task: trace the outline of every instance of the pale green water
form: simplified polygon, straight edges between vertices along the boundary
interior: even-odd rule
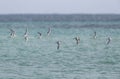
[[[44,26],[49,27],[53,25],[57,25],[62,26],[67,24],[64,23],[62,24],[58,22],[58,23],[28,23],[1,23],[0,26],[0,75],[0,79],[120,79],[120,29],[106,28],[68,28],[70,29],[64,28],[57,28],[51,27],[52,31],[50,35],[51,36],[46,36],[46,31],[47,33],[48,28],[43,28]],[[16,30],[16,38],[9,38],[9,29],[6,27],[2,27],[4,26],[8,26],[9,24],[11,25],[12,24],[13,29]],[[29,35],[29,39],[26,43],[23,37],[23,35],[25,31],[25,27],[28,27]],[[76,36],[79,36],[81,40],[80,39],[80,43],[78,46],[75,44],[75,40],[72,39]],[[58,40],[62,41],[61,44],[60,50],[56,50],[56,41],[59,41]],[[106,40],[109,35],[112,39],[109,45],[106,45]],[[93,32],[96,31],[97,33],[97,38],[95,39],[91,38],[93,37]],[[38,39],[37,31],[38,33],[38,31],[42,33],[42,38]],[[70,25],[72,24],[71,22]],[[22,26],[24,27],[19,27]],[[40,26],[42,27],[37,27]]]

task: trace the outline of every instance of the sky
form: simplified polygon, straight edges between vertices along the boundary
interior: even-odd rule
[[[25,14],[29,13],[38,14],[45,14],[43,13],[48,14],[77,14],[81,13],[84,14],[82,13],[90,14],[88,13],[93,14],[105,14],[103,13],[108,14],[108,13],[111,14],[120,14],[120,0],[0,0],[0,14],[17,14],[15,13],[20,14],[20,13]]]

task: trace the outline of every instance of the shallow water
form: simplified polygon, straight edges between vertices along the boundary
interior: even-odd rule
[[[0,75],[0,79],[119,79],[120,77],[120,29],[108,28],[67,28],[61,28],[51,27],[52,31],[50,35],[51,36],[47,36],[47,32],[48,28],[47,27],[49,27],[53,25],[52,23],[41,23],[40,27],[38,27],[40,23],[34,23],[30,24],[24,23],[9,23],[13,25],[12,28],[17,31],[16,32],[16,36],[17,37],[13,38],[8,37],[10,36],[9,29],[6,27],[0,27]],[[28,27],[29,37],[29,41],[25,42],[23,35],[25,31],[25,27]],[[80,44],[76,46],[75,40],[72,39],[77,36],[81,37],[80,38]],[[61,45],[59,50],[56,49],[56,41],[59,41],[57,40],[61,41]],[[109,45],[106,45],[107,39],[109,37],[113,38],[112,39]],[[97,33],[97,38],[93,40],[93,34],[95,30]],[[42,38],[38,40],[38,36],[37,32],[41,32],[42,34]],[[7,26],[10,24],[2,23],[1,22],[0,26],[4,25]],[[15,27],[17,26],[25,26],[23,27]],[[63,24],[58,23],[58,24],[62,26]],[[42,26],[46,26],[44,29]]]

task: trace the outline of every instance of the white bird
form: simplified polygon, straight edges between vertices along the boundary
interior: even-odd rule
[[[41,38],[42,34],[40,32],[36,32],[39,34],[39,40]]]
[[[60,41],[55,42],[57,43],[57,49],[61,48],[60,47]]]
[[[108,37],[107,40],[107,46],[111,41],[111,37]]]
[[[28,29],[26,27],[26,30],[24,34],[24,37],[28,36]]]
[[[28,29],[26,27],[26,30],[24,34],[24,37],[25,41],[28,41]]]
[[[13,38],[16,36],[15,33],[16,32],[12,29],[10,29],[11,33],[10,32],[10,37]]]
[[[51,32],[51,28],[49,28],[47,34],[49,36]]]
[[[95,30],[93,38],[96,39],[96,32]]]
[[[76,40],[76,44],[78,45],[80,41],[80,38],[78,37],[73,38]]]

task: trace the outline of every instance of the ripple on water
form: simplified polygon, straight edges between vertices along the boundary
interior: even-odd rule
[[[24,28],[19,28],[21,29],[16,29],[17,37],[12,39],[13,38],[7,38],[0,34],[0,79],[51,79],[119,79],[120,67],[119,68],[120,62],[120,55],[119,51],[120,51],[119,47],[120,47],[119,37],[120,29],[115,29],[109,30],[111,29],[97,28],[91,29],[85,28],[77,29],[73,28],[71,29],[57,28],[53,28],[53,32],[51,36],[45,36],[47,30],[43,28],[29,28],[29,35],[30,37],[28,42],[25,42],[23,36],[22,38],[22,33],[24,33]],[[75,40],[72,39],[76,36],[80,36],[80,44],[78,45],[75,44]],[[40,40],[36,38],[37,34],[36,33],[37,31],[41,31],[43,35],[43,36]],[[112,40],[110,44],[106,46],[106,40],[107,36],[111,36]],[[58,51],[56,48],[56,41],[62,41],[60,45],[60,49]],[[93,31],[96,30],[97,32],[97,37],[96,39],[92,39]],[[2,31],[6,30],[1,28],[0,31]],[[31,24],[34,25],[34,24],[35,23]],[[112,30],[112,35],[111,33]]]

